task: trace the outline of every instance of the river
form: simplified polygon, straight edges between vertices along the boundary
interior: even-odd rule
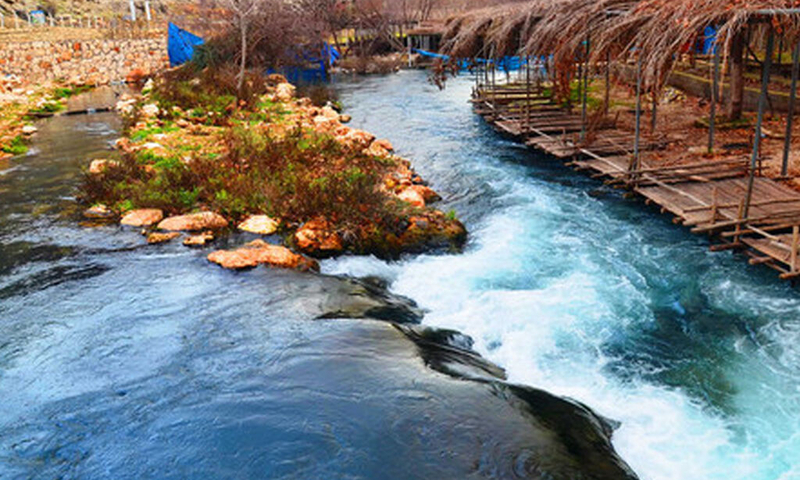
[[[147,248],[138,233],[116,227],[82,227],[75,222],[74,191],[88,160],[106,155],[120,125],[111,113],[44,120],[31,154],[0,166],[0,478],[299,478],[509,478],[519,474],[535,440],[524,418],[488,390],[427,371],[399,332],[381,322],[344,320],[310,321],[342,287],[338,279],[261,269],[235,274],[207,265],[205,253],[175,244]],[[414,299],[426,312],[422,325],[457,330],[474,338],[474,349],[505,369],[510,381],[576,399],[622,424],[613,437],[616,449],[642,479],[800,479],[800,294],[765,269],[751,267],[731,253],[709,253],[707,242],[670,223],[670,219],[546,158],[499,137],[470,111],[470,79],[451,80],[443,92],[428,83],[425,72],[410,71],[388,76],[339,79],[335,87],[354,125],[389,139],[445,199],[439,208],[456,211],[472,233],[464,254],[412,256],[390,263],[363,256],[323,261],[323,274],[383,278],[394,293]]]
[[[412,298],[429,311],[424,323],[458,330],[474,337],[479,352],[507,369],[511,380],[582,400],[603,415],[623,422],[614,443],[623,458],[645,479],[800,479],[800,294],[766,268],[754,268],[732,253],[710,253],[707,241],[671,223],[670,218],[553,161],[499,137],[472,112],[468,100],[472,84],[467,77],[449,82],[443,92],[425,82],[425,73],[407,72],[388,77],[366,79],[340,84],[341,99],[357,126],[392,140],[400,155],[411,158],[418,171],[445,197],[444,210],[455,209],[467,224],[472,236],[464,256],[421,256],[390,265],[371,259],[347,259],[326,263],[325,272],[376,274],[392,279],[394,291]]]

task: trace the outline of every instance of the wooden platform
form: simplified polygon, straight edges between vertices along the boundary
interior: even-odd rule
[[[693,233],[713,235],[717,242],[711,249],[718,250],[738,249],[750,255],[750,264],[762,264],[778,270],[784,279],[800,278],[800,263],[797,258],[800,247],[800,193],[776,181],[755,176],[749,210],[745,219],[744,200],[748,189],[750,161],[746,158],[717,161],[688,161],[678,158],[657,166],[644,162],[633,168],[634,133],[615,128],[614,122],[604,119],[595,121],[590,132],[584,129],[582,116],[559,107],[540,92],[533,94],[520,85],[503,85],[493,92],[486,88],[477,90],[473,101],[476,111],[499,131],[555,158],[567,161],[576,169],[586,171],[610,184],[635,192],[649,203],[660,206],[663,213],[672,213],[675,222],[691,228]],[[665,139],[641,137],[640,152],[665,148]],[[587,131],[587,140],[581,143],[577,132]]]

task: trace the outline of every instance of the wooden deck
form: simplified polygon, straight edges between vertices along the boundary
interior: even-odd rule
[[[689,163],[672,160],[673,166],[649,165],[645,160],[634,166],[634,133],[620,130],[610,119],[589,120],[585,129],[582,114],[566,111],[539,92],[531,92],[524,86],[511,84],[476,90],[473,100],[475,110],[498,131],[549,155],[610,184],[637,193],[648,203],[660,206],[663,213],[672,213],[675,222],[686,226],[694,233],[711,235],[715,242],[711,250],[741,250],[749,255],[751,264],[762,264],[778,270],[784,279],[800,278],[798,255],[800,248],[800,193],[772,179],[755,176],[749,210],[744,218],[746,192],[749,187],[750,158]],[[666,139],[641,136],[639,148],[641,152],[665,148]]]

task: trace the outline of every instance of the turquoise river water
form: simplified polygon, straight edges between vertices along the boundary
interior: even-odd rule
[[[427,312],[422,325],[456,330],[474,338],[474,349],[506,370],[509,381],[573,398],[621,424],[612,439],[617,452],[643,480],[800,480],[800,293],[768,270],[752,266],[732,253],[710,253],[707,241],[673,225],[667,217],[553,161],[498,136],[474,114],[468,101],[472,82],[467,78],[452,80],[442,92],[428,82],[425,72],[410,71],[388,76],[338,79],[334,87],[355,125],[390,140],[444,198],[439,208],[456,211],[471,233],[463,254],[409,256],[393,263],[363,256],[323,261],[323,277],[261,269],[233,274],[207,264],[206,252],[172,244],[148,248],[138,233],[113,226],[81,227],[73,198],[88,160],[105,156],[120,127],[113,113],[59,118],[42,122],[30,155],[0,164],[0,478],[349,478],[443,479],[524,477],[535,459],[531,449],[543,442],[531,433],[530,419],[498,390],[432,373],[422,364],[402,334],[380,322],[343,320],[312,321],[344,287],[335,276],[380,277],[393,293],[409,297]]]

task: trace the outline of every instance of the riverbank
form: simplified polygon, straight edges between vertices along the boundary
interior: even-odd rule
[[[140,97],[125,98],[116,106],[129,123],[125,136],[116,142],[120,158],[92,160],[81,195],[88,217],[97,220],[121,219],[123,226],[143,228],[149,243],[160,243],[181,237],[180,231],[193,233],[183,239],[186,245],[201,247],[223,232],[236,229],[272,239],[304,254],[318,259],[348,253],[395,258],[403,253],[433,249],[460,250],[466,239],[466,230],[453,212],[444,213],[430,206],[440,198],[411,167],[410,162],[393,154],[392,144],[364,131],[347,127],[348,118],[329,106],[315,107],[308,98],[294,98],[295,87],[276,75],[265,85],[250,77],[247,95],[238,99],[218,88],[224,81],[207,72],[199,74],[174,71],[147,86]],[[292,268],[313,269],[317,266],[282,247],[256,242],[230,252],[216,252],[208,259],[228,268],[248,268],[264,263]]]
[[[66,100],[75,95],[84,92],[91,87],[71,85],[61,82],[48,82],[27,87],[19,78],[12,76],[0,77],[0,161],[4,160],[16,155],[21,155],[27,152],[29,139],[37,130],[33,123],[34,119],[52,115],[62,111],[66,108]]]

